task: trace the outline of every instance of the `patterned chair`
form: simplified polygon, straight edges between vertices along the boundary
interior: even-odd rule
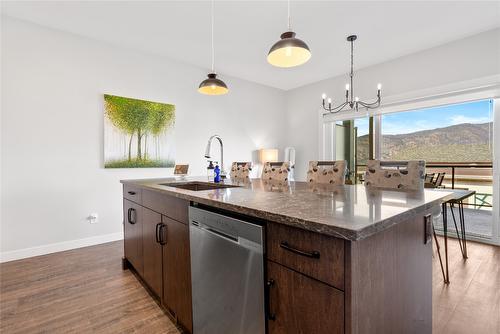
[[[242,180],[249,179],[250,172],[252,169],[252,163],[250,162],[233,162],[231,168],[230,176],[231,174],[231,179]]]
[[[424,188],[425,168],[425,161],[389,161],[369,160],[367,164],[365,176],[365,185],[368,186],[384,188],[392,188],[412,190],[421,190]]]
[[[347,172],[347,162],[344,160],[337,161],[309,161],[309,169],[307,173],[307,178],[308,182],[317,183],[341,185],[345,184],[345,179]]]
[[[289,162],[266,162],[264,165],[262,174],[261,178],[264,180],[268,180],[282,182],[287,182],[290,170],[290,166]]]

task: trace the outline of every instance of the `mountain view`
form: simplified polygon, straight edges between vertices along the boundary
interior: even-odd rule
[[[382,159],[387,160],[424,160],[430,162],[480,162],[492,160],[492,154],[490,148],[490,136],[492,128],[492,122],[478,124],[464,123],[446,127],[414,132],[405,134],[383,135],[382,152]],[[358,136],[358,164],[364,164],[368,157],[368,135]]]

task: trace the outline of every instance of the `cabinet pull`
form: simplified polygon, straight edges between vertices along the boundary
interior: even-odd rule
[[[275,313],[271,312],[270,307],[270,292],[271,288],[275,283],[276,282],[272,279],[268,279],[266,283],[266,302],[267,300],[266,307],[266,315],[268,320],[270,320],[274,321],[276,318],[276,317]]]
[[[128,191],[128,194],[130,195],[134,195],[137,193],[133,191]]]
[[[136,210],[133,208],[129,208],[128,211],[128,222],[131,224],[135,224],[136,222]],[[134,220],[132,220],[132,213],[134,213]]]
[[[287,241],[283,241],[280,243],[280,247],[284,249],[297,254],[303,256],[311,258],[319,259],[320,257],[320,252],[318,251],[313,251],[309,252],[297,249],[290,246]]]
[[[427,244],[431,241],[432,237],[432,216],[429,214],[424,217],[424,244]]]
[[[161,245],[165,245],[167,243],[166,241],[167,225],[161,223],[159,229],[159,242]],[[165,232],[163,232],[163,231],[165,227]],[[164,238],[165,236],[165,240]]]
[[[156,224],[155,236],[157,244],[158,243],[160,243],[160,228],[162,223],[161,222]]]

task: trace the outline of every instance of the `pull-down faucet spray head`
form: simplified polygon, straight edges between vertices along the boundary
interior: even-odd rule
[[[211,144],[213,139],[215,138],[219,141],[220,145],[220,149],[221,155],[220,159],[221,175],[224,178],[226,174],[224,169],[223,156],[223,145],[222,138],[218,135],[212,135],[209,139],[206,147],[205,154],[205,158],[210,159],[211,157],[210,150],[211,152]]]

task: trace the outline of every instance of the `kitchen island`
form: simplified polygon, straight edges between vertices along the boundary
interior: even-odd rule
[[[432,323],[432,216],[438,214],[441,202],[449,197],[451,193],[431,191],[407,191],[372,189],[361,185],[351,186],[336,186],[294,182],[283,184],[254,179],[244,182],[225,181],[223,186],[205,183],[207,178],[130,180],[123,181],[125,250],[124,266],[133,269],[151,293],[186,332],[193,332],[189,222],[189,207],[197,207],[264,226],[265,296],[266,332],[274,333],[431,333]]]

